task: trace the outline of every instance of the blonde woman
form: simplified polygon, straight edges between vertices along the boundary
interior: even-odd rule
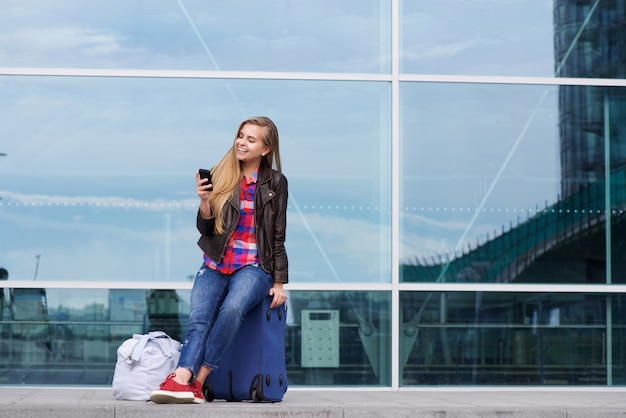
[[[203,403],[202,386],[209,373],[219,367],[222,356],[240,327],[248,311],[263,300],[267,294],[273,296],[272,307],[281,305],[287,299],[283,286],[288,280],[288,261],[284,245],[288,191],[286,178],[281,172],[278,130],[268,117],[252,117],[241,122],[232,147],[211,171],[211,184],[196,172],[196,189],[200,202],[197,218],[197,227],[201,235],[198,244],[204,253],[204,261],[194,281],[191,295],[189,324],[177,368],[150,396],[154,403]]]

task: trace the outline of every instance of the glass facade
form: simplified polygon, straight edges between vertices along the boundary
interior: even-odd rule
[[[295,2],[238,0],[209,5],[197,0],[54,2],[14,0],[0,4],[0,223],[0,280],[6,280],[1,301],[0,384],[110,386],[118,345],[133,334],[159,329],[184,339],[191,282],[203,258],[197,246],[195,171],[213,165],[229,147],[239,122],[250,115],[268,115],[280,131],[283,170],[289,181],[287,249],[291,265],[286,350],[290,386],[390,387],[500,385],[626,385],[624,338],[626,165],[626,5],[612,0],[504,2],[369,0]],[[331,353],[324,359],[309,355],[320,348]]]
[[[89,68],[158,70],[271,71],[306,72],[389,73],[391,63],[391,0],[350,0],[339,2],[328,0],[292,2],[277,1],[261,2],[246,0],[215,2],[209,6],[203,0],[115,0],[86,3],[75,0],[62,0],[58,2],[8,0],[3,2],[0,20],[0,37],[4,40],[1,55],[3,65],[12,67]]]
[[[201,263],[196,244],[195,216],[197,209],[194,181],[195,169],[214,165],[230,145],[242,114],[271,114],[285,139],[280,150],[289,182],[289,252],[291,272],[297,281],[390,282],[390,191],[391,187],[390,86],[386,83],[340,81],[197,79],[182,78],[70,77],[3,77],[0,88],[7,93],[3,107],[7,123],[0,126],[0,137],[4,138],[1,188],[3,217],[0,222],[6,238],[0,244],[3,253],[11,254],[11,279],[33,278],[34,249],[41,257],[37,280],[189,281]]]
[[[402,293],[401,307],[404,318],[400,341],[402,380],[408,385],[603,385],[607,379],[607,342],[606,311],[608,300],[605,295],[587,295],[583,294],[466,292],[462,293],[433,292],[429,293]],[[623,345],[623,334],[613,336],[616,348]],[[624,384],[622,379],[614,383]],[[624,368],[622,363],[616,369]]]

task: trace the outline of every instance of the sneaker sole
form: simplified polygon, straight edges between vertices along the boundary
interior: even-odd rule
[[[155,403],[160,404],[169,404],[173,403],[178,404],[199,403],[201,402],[197,402],[193,392],[177,392],[162,390],[156,390],[151,392],[150,396],[150,400]]]

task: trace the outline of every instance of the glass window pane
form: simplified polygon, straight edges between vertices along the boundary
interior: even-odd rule
[[[0,377],[4,384],[82,385],[111,386],[117,349],[120,344],[135,333],[142,333],[152,330],[166,330],[171,337],[179,340],[186,329],[189,310],[189,290],[101,289],[71,289],[14,288],[5,290],[4,307],[1,320],[2,340],[0,347]]]
[[[87,3],[67,0],[52,3],[12,0],[2,2],[0,12],[0,56],[5,67],[53,67],[245,71],[282,71],[388,73],[390,69],[390,11],[390,0],[348,1],[317,0],[290,4],[277,0],[268,1],[240,0],[209,2],[194,0],[175,1],[152,0],[113,0]]]
[[[606,295],[522,293],[462,292],[439,293],[401,292],[401,317],[400,348],[401,386],[422,385],[607,385],[607,357]]]
[[[624,283],[622,240],[622,211],[624,196],[624,132],[621,128],[625,110],[623,88],[605,88],[585,86],[450,85],[404,84],[402,92],[404,104],[402,151],[402,276],[404,281],[583,283]],[[611,196],[611,215],[608,219],[610,234],[612,275],[608,277],[606,265],[607,219],[605,207],[607,191]],[[610,172],[606,167],[606,161],[610,161]],[[609,182],[604,182],[609,171]]]
[[[626,299],[625,295],[613,295],[611,298],[611,310],[612,314],[611,318],[613,322],[611,325],[609,336],[611,337],[612,344],[611,345],[613,356],[610,360],[612,374],[612,381],[613,385],[622,385],[626,384],[626,358],[624,355],[626,348]]]
[[[359,292],[355,291],[337,292],[291,291],[289,295],[288,333],[287,338],[288,376],[290,385],[335,386],[386,386],[390,384],[391,347],[390,294],[386,292]]]
[[[402,0],[401,5],[401,72],[406,73],[484,75],[554,76],[553,13],[548,2],[474,2],[459,0],[446,1],[445,8],[439,0],[412,1]]]
[[[624,221],[626,214],[624,210],[626,206],[626,127],[624,123],[626,119],[626,88],[587,88],[586,93],[597,92],[595,97],[601,97],[604,108],[602,114],[603,118],[602,127],[595,135],[604,135],[603,144],[609,143],[608,149],[610,166],[610,173],[608,187],[610,195],[611,208],[610,217],[608,221],[610,233],[611,251],[610,283],[626,283],[626,253],[624,249],[626,245],[626,225]],[[599,107],[600,103],[596,102],[595,107]]]
[[[1,262],[16,280],[136,280],[185,281],[194,276],[203,259],[196,243],[195,217],[197,208],[194,174],[197,169],[214,165],[231,146],[239,121],[256,113],[272,117],[280,132],[283,169],[289,181],[287,248],[292,279],[299,282],[390,282],[390,191],[391,187],[390,90],[389,83],[127,78],[0,77],[0,111],[5,116],[0,135],[0,185],[0,228],[3,232],[0,253],[11,255]]]
[[[578,132],[582,138],[590,134],[567,120],[575,116],[566,106],[561,108],[557,86],[405,83],[401,89],[403,112],[401,119],[402,168],[401,173],[401,276],[403,281],[437,282],[471,282],[602,283],[605,279],[605,233],[599,228],[604,218],[604,187],[602,179],[589,179],[581,189],[570,192],[567,185],[580,178],[571,172],[566,158],[574,138],[567,129]],[[601,102],[588,102],[587,109],[597,107]]]
[[[621,2],[609,1],[580,1],[558,0],[550,2],[533,1],[515,2],[470,2],[462,0],[448,0],[445,8],[438,0],[414,1],[403,0],[401,4],[401,68],[403,73],[483,75],[505,76],[626,78],[622,40],[626,37],[626,10]]]
[[[0,381],[4,384],[73,385],[110,385],[112,381],[117,347],[135,333],[162,330],[179,341],[184,340],[189,312],[190,290],[100,289],[16,289],[5,289],[7,296],[3,301],[3,314],[0,318]],[[390,336],[390,294],[386,292],[319,292],[291,291],[289,295],[287,321],[286,356],[289,384],[293,386],[389,386],[391,373]]]

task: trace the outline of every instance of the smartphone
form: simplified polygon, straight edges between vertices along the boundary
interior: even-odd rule
[[[201,179],[207,179],[209,180],[203,184],[207,185],[205,184],[210,184],[212,183],[212,179],[210,170],[201,168],[200,170],[199,168],[199,174]],[[206,190],[211,191],[213,190],[212,185],[209,189]]]

